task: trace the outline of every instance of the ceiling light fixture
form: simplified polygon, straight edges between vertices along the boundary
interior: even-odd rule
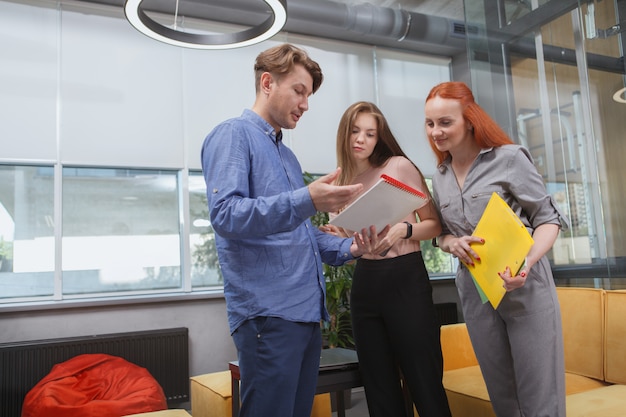
[[[623,103],[626,104],[626,87],[623,88],[615,92],[613,96],[613,100],[619,103]],[[621,96],[623,95],[624,97]]]
[[[252,45],[267,40],[279,32],[285,24],[287,18],[286,5],[286,0],[262,0],[270,7],[272,12],[269,18],[257,26],[238,32],[218,34],[201,34],[178,31],[175,24],[173,29],[157,22],[148,16],[141,7],[142,0],[125,0],[124,12],[128,21],[138,30],[144,34],[156,40],[176,46],[198,49],[230,49]],[[176,6],[178,11],[178,0]]]

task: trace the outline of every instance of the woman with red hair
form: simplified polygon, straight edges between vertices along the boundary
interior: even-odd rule
[[[476,103],[469,87],[462,82],[446,82],[433,87],[425,101],[425,129],[432,148],[438,159],[438,167],[433,177],[433,197],[442,219],[442,233],[437,240],[439,247],[460,260],[456,276],[456,282],[468,331],[483,374],[495,413],[500,417],[565,417],[565,390],[563,345],[560,310],[550,265],[546,255],[554,243],[562,226],[567,227],[568,223],[547,191],[528,150],[514,143],[489,115]],[[497,309],[482,301],[469,271],[464,264],[471,265],[480,259],[471,246],[485,243],[480,236],[471,236],[493,192],[497,192],[520,218],[532,235],[535,242],[528,254],[524,265],[516,276],[508,267],[499,274],[507,292]]]

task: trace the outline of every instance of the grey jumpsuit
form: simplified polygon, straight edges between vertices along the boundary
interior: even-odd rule
[[[564,358],[560,311],[549,260],[544,256],[531,269],[524,286],[506,294],[496,311],[489,303],[483,304],[469,272],[460,261],[456,276],[456,284],[462,305],[462,309],[473,346],[481,368],[495,413],[500,417],[565,417]],[[442,163],[433,177],[433,197],[442,218],[443,235],[449,234],[459,237],[472,234],[492,193],[497,192],[521,219],[531,233],[541,224],[559,224],[566,228],[569,222],[546,191],[543,181],[533,164],[532,157],[526,149],[516,144],[482,150],[471,167],[461,190],[448,159]]]

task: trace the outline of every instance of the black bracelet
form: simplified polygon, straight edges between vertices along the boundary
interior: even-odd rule
[[[410,222],[406,221],[404,222],[407,226],[407,232],[405,237],[403,238],[405,239],[409,239],[412,235],[412,224]]]

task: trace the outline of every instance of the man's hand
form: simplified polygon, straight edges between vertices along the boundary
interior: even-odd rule
[[[334,172],[320,178],[308,185],[309,192],[316,210],[323,212],[334,212],[344,207],[356,197],[363,190],[363,185],[359,184],[342,186],[337,186],[332,184],[341,171],[338,167]]]

